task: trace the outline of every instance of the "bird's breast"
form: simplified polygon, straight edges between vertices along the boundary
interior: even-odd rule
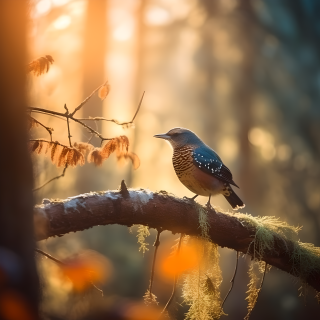
[[[188,147],[184,147],[174,151],[172,160],[175,171],[178,176],[179,177],[186,174],[192,169],[193,163],[193,159],[192,155],[193,151],[192,148]]]
[[[199,195],[207,196],[216,194],[221,193],[224,186],[223,182],[199,169],[194,163],[193,158],[193,149],[189,147],[185,147],[174,151],[173,156],[173,163],[174,169],[180,181],[191,191]]]

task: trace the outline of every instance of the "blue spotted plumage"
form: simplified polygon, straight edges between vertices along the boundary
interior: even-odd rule
[[[171,145],[173,149],[173,163],[174,169],[179,179],[188,189],[196,194],[195,198],[200,195],[209,197],[208,206],[210,206],[210,197],[217,194],[222,194],[227,200],[233,208],[241,208],[245,206],[236,194],[231,187],[231,185],[238,187],[233,180],[232,174],[228,168],[223,163],[221,159],[215,151],[205,144],[190,130],[182,128],[173,128],[165,134],[155,135],[155,137],[167,140]]]
[[[205,172],[223,181],[238,187],[233,180],[231,172],[223,163],[222,161],[215,151],[210,148],[204,144],[193,151],[193,156],[195,164]]]

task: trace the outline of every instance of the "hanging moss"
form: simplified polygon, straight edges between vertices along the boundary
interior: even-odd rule
[[[247,295],[246,299],[248,302],[247,310],[248,310],[247,314],[244,320],[249,320],[251,314],[257,302],[258,297],[262,287],[263,276],[265,272],[265,271],[269,270],[265,262],[252,260],[249,269],[248,273],[250,281],[249,280]],[[260,278],[258,275],[260,272]]]
[[[219,259],[218,246],[215,244],[199,237],[189,237],[188,245],[196,246],[198,254],[198,265],[185,275],[182,294],[185,302],[190,307],[186,315],[186,320],[204,320],[219,319],[222,314],[220,292],[220,285],[222,281],[222,276],[219,264]]]

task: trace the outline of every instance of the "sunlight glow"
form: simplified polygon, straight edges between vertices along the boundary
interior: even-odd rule
[[[66,15],[62,15],[53,22],[53,25],[55,29],[61,30],[65,29],[71,24],[71,20],[70,16]]]
[[[275,156],[276,154],[276,150],[274,146],[274,139],[272,135],[268,132],[260,128],[256,127],[257,128],[252,128],[249,132],[249,136],[248,136],[250,143],[257,147],[260,147],[261,156],[265,159],[264,160],[268,161],[272,160]]]
[[[66,4],[71,1],[69,0],[52,0],[53,5],[56,6],[61,6]]]
[[[51,7],[51,1],[49,0],[41,0],[36,4],[35,8],[38,15],[43,15],[50,11]]]
[[[125,41],[130,39],[133,33],[133,27],[132,23],[125,23],[127,24],[123,24],[115,28],[114,32],[113,30],[113,38],[119,41]]]
[[[152,7],[147,10],[145,18],[147,24],[152,25],[164,25],[169,23],[171,19],[170,16],[169,12],[162,8],[158,7]]]

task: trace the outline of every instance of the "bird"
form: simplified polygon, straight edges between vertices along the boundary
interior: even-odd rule
[[[170,130],[167,133],[154,135],[154,137],[166,140],[170,144],[173,149],[173,155],[172,159],[175,172],[181,183],[196,195],[190,199],[194,200],[199,195],[209,197],[207,207],[211,208],[211,196],[222,194],[234,209],[240,209],[245,207],[243,202],[232,189],[231,185],[239,188],[237,184],[233,181],[233,177],[231,172],[224,164],[216,152],[207,145],[192,131],[184,128],[177,127]]]

